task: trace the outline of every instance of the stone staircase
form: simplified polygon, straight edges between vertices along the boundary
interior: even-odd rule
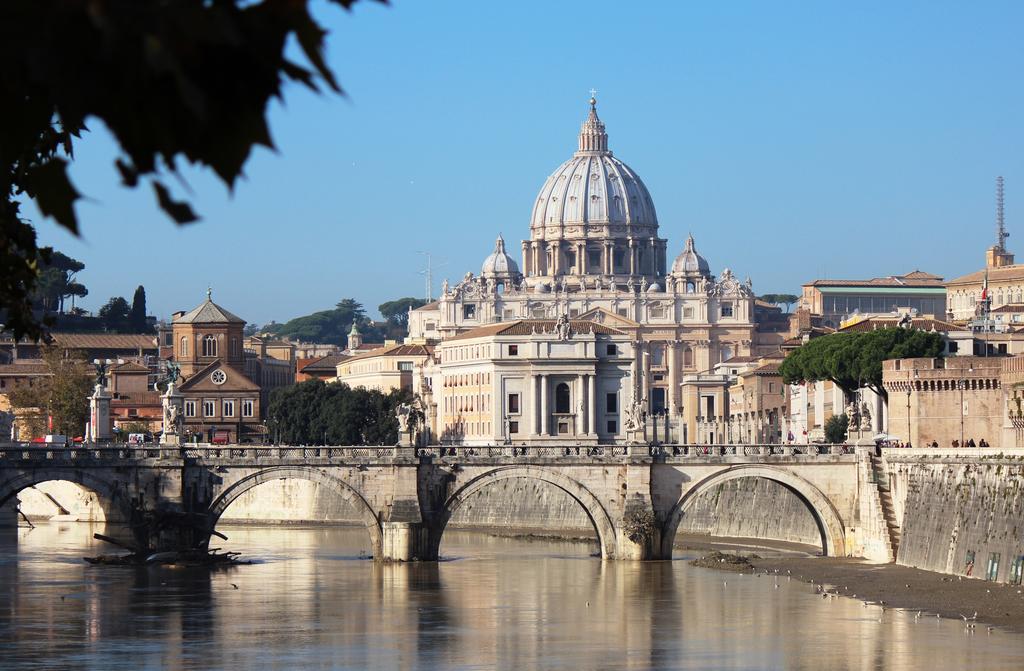
[[[893,562],[898,556],[898,551],[901,538],[901,529],[897,522],[891,493],[887,475],[879,457],[873,454],[870,457],[872,478],[876,486],[883,516],[888,532]]]

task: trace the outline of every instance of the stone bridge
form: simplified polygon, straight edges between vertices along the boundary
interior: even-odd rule
[[[821,446],[744,445],[692,446],[642,445],[638,446],[361,447],[202,446],[170,447],[87,446],[51,449],[47,446],[0,445],[0,505],[10,506],[21,489],[51,480],[68,480],[95,492],[111,526],[132,534],[135,542],[153,549],[208,546],[220,516],[244,493],[268,481],[295,478],[312,481],[337,493],[356,509],[369,534],[374,558],[385,560],[436,560],[446,523],[473,494],[507,478],[531,478],[562,490],[587,512],[605,559],[670,559],[677,530],[690,505],[701,493],[737,478],[764,478],[779,483],[799,498],[816,520],[823,554],[865,556],[891,562],[894,552],[873,478],[872,455],[867,451]],[[167,519],[185,520],[183,524],[167,524]]]

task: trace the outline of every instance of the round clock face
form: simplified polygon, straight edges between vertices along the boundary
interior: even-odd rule
[[[220,385],[226,382],[227,376],[225,372],[221,369],[216,369],[210,376],[211,381],[215,384]]]

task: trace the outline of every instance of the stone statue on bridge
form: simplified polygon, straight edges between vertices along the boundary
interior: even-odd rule
[[[641,431],[643,423],[643,404],[641,400],[634,400],[630,406],[626,409],[625,428],[629,431]]]
[[[402,403],[396,407],[395,413],[399,426],[399,445],[408,447],[413,445],[413,430],[417,414],[413,406],[409,403]]]
[[[159,388],[162,383],[166,383],[166,389],[162,395],[162,432],[160,440],[161,445],[176,445],[180,444],[182,434],[183,414],[183,398],[176,388],[175,382],[180,378],[180,367],[174,362],[167,362],[165,377],[155,385]]]
[[[872,417],[870,409],[866,402],[861,404],[860,423],[859,427],[861,431],[870,431],[872,428]]]

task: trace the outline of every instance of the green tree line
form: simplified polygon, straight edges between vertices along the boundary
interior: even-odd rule
[[[943,337],[935,332],[898,328],[885,328],[871,331],[835,333],[815,338],[788,354],[780,366],[779,373],[786,384],[794,384],[812,381],[832,381],[849,395],[864,385],[887,399],[887,394],[882,384],[883,361],[891,359],[941,356],[944,349]]]
[[[376,390],[354,389],[344,384],[334,383],[327,384],[320,380],[311,380],[275,390],[271,395],[267,416],[272,439],[280,443],[294,445],[393,445],[398,442],[398,423],[395,412],[398,405],[410,400],[409,392],[396,390],[386,394]]]

